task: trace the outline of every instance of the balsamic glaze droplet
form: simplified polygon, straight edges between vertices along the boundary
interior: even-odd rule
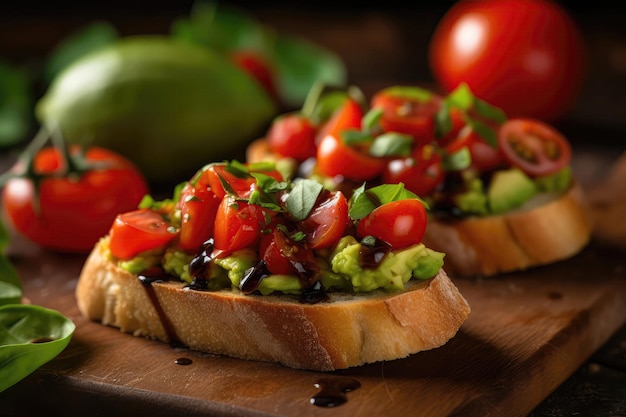
[[[331,377],[321,378],[314,386],[320,390],[315,396],[311,397],[310,402],[313,405],[329,408],[338,406],[345,403],[347,399],[346,393],[354,390],[360,387],[361,385],[359,381],[353,378],[347,377],[339,377],[337,378]]]
[[[359,261],[361,266],[366,269],[376,269],[379,265],[385,258],[391,250],[391,246],[382,240],[376,239],[373,245],[361,245],[360,253],[359,254],[360,258]]]
[[[261,260],[246,271],[239,285],[239,289],[245,294],[250,294],[257,290],[261,282],[266,276],[270,275],[270,272],[267,268],[265,261]]]
[[[190,359],[185,357],[180,357],[182,358],[177,358],[174,362],[179,365],[183,365],[183,366],[192,364],[194,362]]]
[[[325,302],[329,300],[329,298],[325,290],[321,284],[318,280],[312,287],[307,289],[303,291],[299,301],[304,304],[314,304],[322,302]]]

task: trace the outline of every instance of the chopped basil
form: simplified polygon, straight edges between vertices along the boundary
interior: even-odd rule
[[[402,183],[398,184],[384,184],[369,189],[365,189],[365,184],[356,189],[350,201],[349,215],[352,219],[359,220],[363,218],[376,208],[384,204],[395,201],[406,199],[417,199],[421,201],[426,205],[416,194],[406,189]]]
[[[373,136],[368,132],[366,132],[354,129],[348,129],[350,130],[345,130],[340,133],[340,137],[343,143],[349,146],[355,146],[355,145],[372,143],[374,140]]]
[[[409,156],[411,153],[412,147],[414,140],[412,136],[393,132],[382,134],[376,137],[369,150],[370,155],[381,158],[395,156],[399,157],[402,156]]]
[[[324,187],[318,182],[314,180],[302,179],[295,182],[293,187],[286,200],[285,204],[290,214],[297,220],[304,220],[309,214],[313,208],[318,198]]]
[[[446,152],[443,156],[442,162],[443,166],[446,171],[459,171],[468,168],[471,164],[471,155],[468,147],[464,147],[459,150],[455,152],[450,154]]]

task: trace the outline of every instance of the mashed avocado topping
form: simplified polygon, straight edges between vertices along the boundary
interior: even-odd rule
[[[317,260],[320,270],[320,282],[326,291],[367,292],[382,289],[393,291],[402,290],[407,282],[412,278],[424,280],[434,277],[443,265],[444,254],[429,249],[420,243],[400,250],[388,252],[376,268],[366,268],[360,263],[361,244],[353,236],[345,236],[337,244],[333,251],[327,252],[328,258],[319,256]],[[258,261],[258,256],[251,248],[235,252],[227,257],[215,259],[211,275],[212,289],[227,288],[238,288],[244,276]],[[132,273],[137,273],[161,263],[162,270],[188,284],[192,281],[189,272],[189,264],[192,257],[181,251],[167,251],[162,257],[146,253],[129,261],[120,262],[118,266]],[[301,294],[302,286],[298,276],[287,274],[270,274],[263,278],[257,290],[264,295],[277,292],[288,294]]]
[[[458,186],[462,191],[450,194],[453,203],[461,213],[481,216],[504,213],[522,206],[526,202],[540,193],[554,193],[558,194],[566,191],[572,183],[572,168],[568,166],[550,175],[532,178],[517,168],[512,168],[495,171],[487,178],[472,175],[460,176],[459,181],[463,184]],[[429,201],[432,206],[437,207],[437,201]]]

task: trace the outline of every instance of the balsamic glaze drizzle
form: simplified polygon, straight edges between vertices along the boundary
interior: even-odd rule
[[[347,399],[346,393],[358,389],[361,385],[359,381],[350,377],[323,377],[319,381],[313,385],[320,390],[317,394],[310,398],[310,404],[327,408],[335,407],[345,403]]]

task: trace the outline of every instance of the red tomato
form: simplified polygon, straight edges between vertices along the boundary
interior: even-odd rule
[[[550,126],[537,120],[527,119],[510,119],[502,125],[498,133],[499,145],[506,159],[514,166],[518,167],[530,176],[542,176],[554,173],[568,165],[571,159],[571,147],[563,135]]]
[[[315,141],[317,129],[310,119],[301,114],[295,113],[279,116],[273,122],[267,134],[267,139],[272,150],[283,157],[290,157],[300,162],[316,155],[316,143]]]
[[[434,191],[437,186],[443,182],[445,175],[440,156],[431,145],[425,145],[415,150],[411,157],[396,159],[389,161],[383,172],[383,182],[389,184],[403,183],[407,189],[420,196],[425,196]]]
[[[312,250],[306,246],[304,242],[298,242],[289,238],[283,230],[275,228],[272,233],[265,235],[261,238],[260,249],[261,256],[270,272],[274,274],[280,274],[297,275],[301,277],[307,277],[317,269],[316,264],[315,256]]]
[[[130,259],[145,251],[161,248],[168,244],[173,239],[177,236],[177,232],[172,232],[170,225],[163,217],[160,213],[147,209],[142,209],[124,213],[117,215],[110,230],[110,249],[112,254],[118,258],[125,260]]]
[[[364,113],[362,108],[357,101],[350,97],[348,97],[345,101],[320,128],[316,137],[316,144],[319,145],[324,138],[329,135],[338,137],[341,131],[351,129],[355,129],[360,130]]]
[[[406,134],[413,136],[417,146],[423,145],[431,142],[435,137],[435,116],[441,105],[441,98],[433,94],[430,99],[423,101],[413,97],[409,97],[399,94],[395,94],[388,89],[376,93],[372,100],[371,108],[380,108],[384,111],[380,121],[382,129],[386,132],[396,132]]]
[[[581,88],[585,71],[586,52],[580,32],[575,23],[565,10],[553,1],[545,0],[470,0],[458,2],[444,15],[431,38],[429,49],[429,61],[433,75],[445,91],[451,91],[462,82],[466,82],[475,95],[490,103],[503,109],[509,117],[527,116],[547,120],[555,120],[569,109]]]
[[[425,232],[427,217],[426,211],[424,206],[418,199],[405,199],[384,204],[378,207],[365,217],[358,222],[357,229],[357,237],[362,238],[368,236],[372,236],[385,242],[390,245],[393,249],[398,249],[415,244],[420,243]]]
[[[259,253],[271,274],[283,274],[287,275],[296,273],[295,269],[287,257],[282,253],[285,249],[286,236],[284,238],[284,233],[278,229],[274,229],[273,233],[269,233],[262,236],[260,242],[260,248]]]
[[[380,175],[385,165],[385,160],[381,158],[376,158],[360,152],[360,151],[345,144],[336,135],[327,135],[320,143],[317,152],[317,167],[322,174],[332,177],[338,176],[342,176],[348,179],[359,181],[370,180]]]
[[[480,172],[486,172],[497,168],[505,164],[504,156],[499,146],[493,147],[484,141],[470,125],[467,125],[459,131],[457,138],[446,147],[446,151],[451,154],[460,150],[464,147],[467,147],[470,153],[473,167]]]
[[[243,201],[238,201],[231,195],[226,195],[219,205],[215,219],[214,232],[214,244],[215,248],[228,253],[249,247],[255,247],[258,243],[260,239],[262,230],[266,224],[265,216],[267,211],[258,205],[250,204]]]
[[[142,175],[134,165],[126,159],[115,153],[101,148],[93,147],[86,152],[85,158],[89,162],[98,162],[106,165],[101,168],[89,170],[79,176],[61,176],[44,178],[39,184],[39,189],[36,191],[32,180],[26,177],[12,178],[6,184],[3,191],[3,204],[6,217],[17,231],[32,241],[50,249],[67,252],[88,253],[101,236],[106,235],[117,214],[136,209],[143,196],[149,193],[148,185]],[[34,160],[35,174],[46,174],[61,173],[63,168],[61,154],[56,148],[48,147],[39,151]],[[74,147],[71,152],[75,154],[80,150]]]
[[[195,253],[208,238],[212,237],[217,210],[221,201],[211,189],[201,184],[195,187],[190,183],[187,183],[182,191],[180,200],[181,218],[179,245],[181,249],[189,253]]]
[[[252,76],[265,90],[272,98],[277,99],[278,96],[276,86],[274,80],[274,72],[267,59],[257,52],[249,50],[238,50],[231,52],[230,59],[241,69],[242,69]]]
[[[247,173],[242,173],[239,175],[228,169],[227,164],[212,164],[202,171],[201,176],[198,180],[201,183],[206,184],[211,188],[218,198],[223,198],[227,193],[225,186],[229,189],[229,193],[233,193],[242,198],[248,198],[252,192],[256,189],[256,179]],[[251,172],[263,173],[270,176],[279,181],[283,181],[282,175],[276,170],[263,171],[256,170]]]
[[[336,243],[342,236],[349,222],[348,207],[347,200],[343,193],[337,191],[328,194],[316,205],[306,219],[300,222],[298,226],[307,236],[307,243],[311,249],[321,249],[330,247]]]

